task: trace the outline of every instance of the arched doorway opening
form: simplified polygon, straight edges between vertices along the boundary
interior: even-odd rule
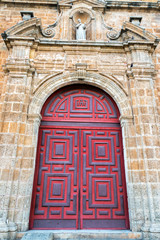
[[[87,85],[74,85],[60,89],[50,96],[45,103],[41,111],[42,119],[39,131],[36,165],[30,217],[30,229],[128,229],[129,225],[127,199],[126,189],[121,130],[119,119],[120,113],[115,103],[112,98],[101,90]]]

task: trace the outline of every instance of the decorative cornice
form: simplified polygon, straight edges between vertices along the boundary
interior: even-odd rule
[[[153,9],[156,10],[156,9],[159,10],[160,8],[160,2],[158,1],[152,2],[154,1],[147,2],[149,1],[143,2],[145,1],[125,1],[105,0],[97,1],[99,0],[93,2],[98,3],[94,5],[100,8],[103,4],[105,7],[106,11],[108,10],[106,9],[116,8],[120,9],[121,8],[137,8],[149,10]],[[59,6],[66,6],[71,7],[71,3],[70,5],[69,2],[76,2],[74,1],[68,1],[59,0],[61,1],[53,0],[15,0],[1,0],[2,3],[22,3],[26,5],[28,4],[45,5],[54,5],[58,7]],[[91,2],[92,1],[88,1],[89,2]],[[66,2],[67,2],[69,3],[67,4]]]
[[[145,1],[147,2],[139,1],[122,1],[108,0],[110,1],[105,1],[106,3],[106,10],[108,9],[115,8],[119,8],[117,9],[124,8],[137,8],[144,9],[148,10],[155,9],[159,10],[160,8],[160,3],[155,1],[156,2],[149,2]]]
[[[72,6],[73,4],[78,2],[79,3],[83,3],[93,6],[91,7],[95,7],[100,8],[105,6],[106,4],[107,3],[103,0],[59,0],[61,1],[57,1],[61,7],[62,4],[63,6],[66,5],[70,5]]]
[[[43,5],[56,5],[57,7],[58,1],[56,0],[26,0],[28,1],[24,0],[1,0],[1,2],[8,3],[15,3],[13,4],[17,3],[30,4],[34,4],[38,5],[36,4]]]

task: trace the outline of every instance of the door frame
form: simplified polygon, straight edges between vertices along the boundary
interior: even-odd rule
[[[96,73],[92,73],[88,72],[86,77],[82,82],[77,78],[77,74],[78,73],[74,72],[69,75],[67,74],[53,75],[41,80],[41,84],[35,89],[33,98],[29,106],[28,113],[28,125],[33,129],[32,134],[33,138],[34,154],[33,156],[34,166],[32,169],[32,173],[30,181],[32,183],[33,181],[33,176],[35,169],[36,150],[37,146],[38,136],[38,132],[41,120],[41,109],[44,103],[49,96],[58,89],[62,88],[62,87],[74,84],[85,84],[89,86],[94,86],[102,90],[107,93],[113,98],[117,105],[119,109],[120,113],[120,122],[122,130],[122,138],[124,149],[124,161],[125,169],[128,200],[128,204],[130,228],[133,231],[139,231],[139,227],[138,229],[135,218],[135,207],[139,208],[135,204],[135,199],[136,193],[132,187],[134,183],[132,180],[134,177],[134,171],[127,169],[131,161],[130,155],[131,149],[129,145],[130,136],[130,132],[134,132],[133,117],[129,98],[127,93],[124,88],[120,86],[118,82],[113,78],[111,76],[103,75]],[[29,194],[29,207],[31,205],[32,188],[33,186],[31,183],[28,190]],[[26,230],[28,229],[28,224],[26,225],[22,222],[23,229]],[[28,207],[28,212],[30,209]]]

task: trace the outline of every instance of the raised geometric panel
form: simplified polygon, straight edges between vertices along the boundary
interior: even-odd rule
[[[97,153],[98,152],[97,156],[98,155],[97,157],[96,155],[96,159],[98,157],[108,157],[106,156],[106,152],[109,152],[107,151],[106,150],[105,144],[101,145],[103,146],[97,146],[99,144],[96,144],[96,149],[97,147],[98,149]]]
[[[92,165],[106,165],[111,164],[109,165],[113,165],[116,163],[114,162],[115,156],[114,149],[115,145],[113,137],[110,137],[106,136],[102,137],[96,136],[98,137],[92,136],[88,136],[89,157],[89,163]]]
[[[42,206],[69,206],[70,200],[68,196],[70,196],[71,188],[71,175],[69,174],[54,174],[46,173],[44,177],[44,184],[42,200]],[[53,187],[55,186],[53,185],[61,186],[60,191],[62,187],[63,191],[60,192],[60,195],[53,195],[54,192],[52,191],[55,191]],[[48,189],[48,191],[45,190]]]
[[[46,146],[46,156],[45,163],[48,164],[53,164],[53,162],[59,164],[57,163],[63,162],[61,163],[67,162],[71,164],[72,162],[72,149],[73,137],[71,136],[67,136],[58,134],[58,135],[53,131],[52,135],[48,135],[47,137]]]
[[[98,193],[98,197],[107,197],[108,193],[107,192],[108,186],[106,186],[110,183],[108,182],[105,183],[104,180],[102,181],[97,181],[96,184],[96,193]],[[98,192],[97,189],[97,184],[98,186]],[[110,189],[110,186],[109,187]],[[96,198],[97,200],[97,197]]]
[[[48,99],[44,106],[42,110],[42,121],[68,121],[89,122],[87,121],[94,122],[110,122],[119,123],[119,112],[117,107],[111,98],[105,93],[100,90],[95,90],[92,86],[91,90],[87,90],[87,87],[83,86],[78,86],[74,88],[76,89],[65,91],[67,90],[60,90]]]
[[[55,156],[60,155],[61,156],[65,156],[66,154],[65,155],[66,151],[66,143],[59,143],[59,142],[54,145],[56,146],[53,146],[53,151],[55,148]],[[64,150],[65,147],[65,152]]]
[[[91,193],[89,196],[89,206],[92,207],[104,208],[113,207],[117,207],[117,193],[116,178],[113,174],[113,176],[109,175],[104,175],[104,176],[97,174],[89,174],[89,192]],[[99,195],[99,193],[97,187],[97,186],[100,180],[101,184],[103,182],[105,185],[106,183],[106,190],[109,190],[104,192],[106,193],[106,196],[101,197],[97,195]]]
[[[52,195],[55,196],[61,196],[62,198],[61,193],[63,192],[62,189],[62,185],[64,190],[64,186],[60,183],[56,183],[61,181],[58,180],[57,182],[52,184],[52,189],[50,189],[50,193],[52,190]]]

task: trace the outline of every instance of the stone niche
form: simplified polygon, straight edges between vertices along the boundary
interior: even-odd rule
[[[94,37],[93,31],[93,27],[95,19],[93,16],[93,13],[87,9],[83,8],[79,8],[71,13],[70,20],[70,29],[71,31],[70,36],[70,40],[76,40],[76,26],[78,23],[78,19],[80,19],[82,23],[86,25],[86,40],[95,40]]]

